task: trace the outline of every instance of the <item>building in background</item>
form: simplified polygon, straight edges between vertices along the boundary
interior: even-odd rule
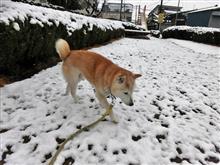
[[[180,11],[181,7],[163,5],[162,10],[165,16],[164,21],[161,25],[161,30],[162,30],[170,26],[177,25],[183,25],[194,26],[207,27],[220,28],[220,7],[216,6],[199,9],[190,10],[186,11]],[[148,18],[147,25],[149,30],[158,30],[159,28],[158,17],[160,5],[158,5],[149,13]]]
[[[175,25],[176,15],[174,15],[182,9],[182,7],[173,6],[163,5],[162,8],[162,13],[164,13],[164,21],[161,25],[161,30],[165,29],[165,28],[170,26]],[[158,30],[159,28],[158,17],[160,10],[160,5],[157,5],[148,15],[147,26],[149,31],[150,30]],[[177,25],[181,25],[185,24],[185,16],[180,16],[180,14],[177,20]]]
[[[120,13],[121,7],[121,3],[106,3],[103,7],[100,17],[103,18],[116,20],[120,20]],[[132,19],[133,5],[128,3],[123,3],[122,6],[121,17],[122,21],[131,22]]]
[[[216,7],[205,8],[197,10],[189,11],[190,12],[185,12],[186,18],[187,16],[186,25],[191,26],[198,26],[207,27],[220,28],[220,7],[214,6]]]

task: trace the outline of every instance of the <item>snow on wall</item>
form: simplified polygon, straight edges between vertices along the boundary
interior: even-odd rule
[[[1,12],[0,23],[4,23],[8,25],[9,25],[10,21],[16,21],[17,18],[23,22],[30,17],[31,17],[30,23],[33,24],[39,24],[42,28],[44,25],[42,24],[47,24],[50,26],[54,24],[58,27],[60,23],[64,25],[65,25],[69,35],[71,35],[73,31],[78,30],[76,29],[81,29],[83,25],[85,25],[89,24],[91,28],[90,30],[92,30],[94,25],[104,30],[110,29],[108,30],[119,29],[124,29],[124,27],[120,21],[115,21],[104,19],[99,19],[80,15],[65,11],[61,11],[47,8],[43,7],[40,7],[27,4],[18,2],[13,2],[9,0],[6,0],[1,2]],[[16,30],[19,30],[19,25],[18,27],[16,23]]]

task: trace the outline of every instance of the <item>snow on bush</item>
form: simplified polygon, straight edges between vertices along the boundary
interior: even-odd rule
[[[164,30],[163,30],[162,34],[163,38],[175,38],[188,40],[205,43],[217,45],[220,45],[220,29],[216,28],[204,27],[199,27],[181,26],[171,26],[173,27],[169,27]]]
[[[203,27],[199,27],[183,26],[173,26],[166,28],[163,32],[169,31],[180,30],[178,31],[182,30],[196,33],[201,34],[209,32],[213,33],[216,32],[220,32],[220,29],[218,28]]]
[[[159,38],[161,33],[160,32],[159,30],[150,30],[151,35],[155,37]]]
[[[138,25],[133,24],[135,23],[127,22],[123,22],[122,25],[126,28],[124,29],[134,30],[138,30],[145,31],[145,30],[142,26]]]
[[[71,35],[74,30],[80,29],[85,25],[89,24],[91,26],[90,30],[92,30],[94,25],[104,30],[108,29],[113,30],[113,28],[116,29],[125,29],[120,21],[115,21],[104,19],[99,19],[80,15],[65,11],[61,11],[42,7],[39,7],[32,5],[16,2],[12,2],[8,0],[2,2],[1,11],[2,11],[0,19],[0,23],[3,22],[8,25],[9,25],[10,21],[16,21],[17,18],[23,22],[29,17],[31,17],[30,23],[34,24],[38,24],[43,27],[43,24],[48,24],[50,27],[54,23],[58,26],[60,23],[64,25],[65,25],[69,35]]]
[[[110,40],[124,36],[124,27],[120,21],[114,21],[105,19],[101,19],[84,16],[65,11],[58,10],[17,2],[7,0],[1,2],[0,12],[1,12],[0,20],[1,38],[2,42],[0,45],[0,66],[1,74],[16,76],[14,79],[21,79],[26,78],[41,70],[53,65],[58,61],[58,56],[55,51],[54,46],[55,40],[59,38],[63,38],[67,40],[73,50],[83,48],[97,44],[101,44]],[[24,63],[29,65],[23,65]]]

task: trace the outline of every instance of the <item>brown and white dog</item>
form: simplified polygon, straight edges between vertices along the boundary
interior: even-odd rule
[[[133,101],[132,96],[135,80],[137,78],[141,76],[140,74],[135,74],[127,70],[116,65],[106,58],[96,53],[84,50],[70,50],[69,44],[63,39],[57,39],[55,46],[56,50],[60,57],[63,62],[62,67],[63,74],[65,79],[67,83],[67,89],[66,87],[67,94],[70,90],[70,92],[75,101],[77,102],[77,98],[76,93],[77,85],[80,80],[87,79],[95,89],[97,98],[102,106],[106,109],[106,113],[110,115],[111,120],[117,122],[113,114],[112,107],[107,101],[106,97],[111,94],[114,96],[118,97],[127,105],[131,106],[134,104]]]

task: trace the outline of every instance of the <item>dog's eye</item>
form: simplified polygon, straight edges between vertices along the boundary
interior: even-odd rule
[[[125,95],[128,95],[128,92],[124,92]]]

